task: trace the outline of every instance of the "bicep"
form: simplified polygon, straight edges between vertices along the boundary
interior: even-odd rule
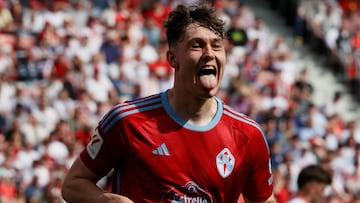
[[[134,203],[130,199],[124,196],[111,193],[105,191],[98,187],[97,187],[96,183],[102,176],[97,175],[90,170],[82,161],[79,157],[74,163],[70,169],[64,181],[62,191],[62,195],[65,201],[70,203],[74,202],[75,203],[94,203],[103,202]]]
[[[82,158],[78,157],[73,164],[69,170],[64,182],[70,181],[78,179],[85,179],[95,183],[101,178],[99,175],[97,175],[88,168],[81,159]]]
[[[100,202],[96,201],[105,193],[98,187],[97,187],[96,183],[102,176],[97,175],[90,170],[82,161],[79,156],[73,164],[69,170],[66,176],[62,186],[62,195],[64,199],[68,202],[75,202],[79,203],[84,202],[90,203],[91,202]]]

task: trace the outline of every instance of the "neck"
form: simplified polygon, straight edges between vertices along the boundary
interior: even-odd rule
[[[170,105],[174,112],[184,120],[188,122],[193,125],[202,126],[209,124],[211,122],[217,111],[217,102],[214,97],[208,98],[196,98],[189,96],[191,95],[187,95],[177,94],[173,89],[168,92],[168,100]]]
[[[302,199],[303,200],[305,201],[303,202],[311,203],[311,199],[309,198],[309,194],[307,194],[303,192],[300,191],[297,196],[297,197]]]

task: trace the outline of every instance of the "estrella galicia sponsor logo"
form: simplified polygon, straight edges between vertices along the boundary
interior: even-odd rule
[[[216,164],[219,174],[224,178],[228,177],[231,173],[234,167],[235,163],[235,159],[234,157],[228,148],[225,148],[217,155],[216,160]]]
[[[183,186],[177,189],[178,188],[173,188],[169,190],[166,194],[164,194],[160,202],[163,203],[168,203],[166,202],[175,203],[213,203],[214,201],[211,194],[210,194],[206,191],[198,186],[197,184],[192,181],[189,181]]]

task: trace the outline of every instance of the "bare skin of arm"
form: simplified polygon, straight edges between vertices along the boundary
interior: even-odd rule
[[[245,203],[276,203],[276,201],[274,195],[271,195],[267,200],[263,201],[255,202],[251,201],[246,198],[243,199],[245,199]]]
[[[97,181],[101,178],[96,175],[89,169],[83,163],[79,157],[70,169],[64,181],[62,189],[62,193],[63,197],[67,202],[71,203],[73,202],[80,203],[84,202],[89,203],[97,203],[101,202],[106,203],[132,203],[134,202],[124,196],[119,195],[103,191],[103,190],[96,185]]]

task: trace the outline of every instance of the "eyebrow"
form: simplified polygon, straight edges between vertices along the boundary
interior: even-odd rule
[[[189,41],[189,42],[198,41],[207,41],[203,39],[205,38],[195,37],[194,38],[190,38]],[[223,39],[219,37],[215,37],[217,38],[211,38],[210,41],[212,42],[216,42],[224,40]]]

